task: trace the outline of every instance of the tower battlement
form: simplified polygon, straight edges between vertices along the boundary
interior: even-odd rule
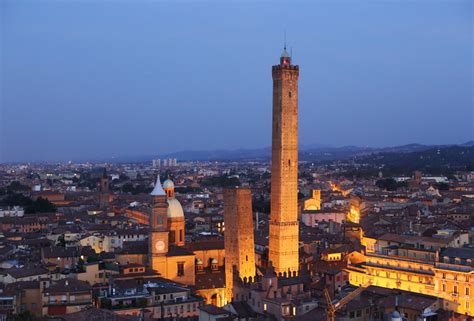
[[[281,70],[292,70],[299,71],[299,65],[283,65],[279,64],[277,65],[273,65],[272,67],[272,71]]]

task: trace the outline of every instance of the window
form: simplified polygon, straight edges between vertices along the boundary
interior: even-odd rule
[[[470,288],[467,286],[466,285],[465,291],[465,295],[470,295]]]
[[[352,319],[355,317],[355,312],[353,311],[352,310],[349,314],[349,318]]]
[[[454,285],[453,288],[453,293],[458,293],[458,289],[457,285]]]
[[[177,265],[177,275],[180,276],[184,276],[184,262],[178,262]]]
[[[191,307],[190,304],[187,304],[187,312],[190,312],[191,311]]]
[[[356,313],[356,317],[361,317],[362,313],[362,311],[361,310],[357,310]]]
[[[445,292],[446,292],[446,284],[443,284],[442,287],[442,291]]]
[[[289,97],[291,98],[292,97],[291,90],[289,93]]]

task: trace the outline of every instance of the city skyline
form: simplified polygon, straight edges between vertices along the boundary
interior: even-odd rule
[[[358,6],[341,3],[303,3],[290,11],[280,2],[273,6],[263,3],[240,5],[235,4],[189,3],[105,3],[23,2],[3,1],[2,133],[0,162],[100,159],[114,156],[159,155],[184,150],[262,148],[270,146],[271,70],[267,67],[282,53],[284,29],[296,63],[305,68],[301,76],[300,127],[299,134],[303,145],[312,144],[374,146],[391,146],[412,143],[435,144],[456,144],[472,140],[472,47],[470,3],[466,1],[427,4],[422,1],[405,4],[365,2]],[[403,17],[404,25],[397,24]],[[345,21],[340,26],[334,21]]]

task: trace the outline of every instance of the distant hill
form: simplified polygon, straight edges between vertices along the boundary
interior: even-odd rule
[[[470,140],[472,141],[469,141],[460,145],[461,146],[474,146],[474,141]]]
[[[384,153],[407,153],[420,152],[435,148],[438,146],[423,145],[421,144],[406,144],[408,145],[378,148],[351,146],[335,147],[330,147],[323,145],[310,145],[300,146],[299,157],[301,161],[324,161],[341,159],[342,160],[354,157],[364,157],[362,156]],[[269,160],[271,157],[271,147],[255,149],[218,150],[206,151],[182,151],[163,155],[155,158],[176,158],[181,161],[197,160],[198,161],[216,161]],[[444,147],[451,146],[458,146],[456,145],[447,145]]]
[[[457,145],[442,145],[438,146],[417,144],[409,144],[405,145],[379,148],[352,146],[332,147],[318,144],[306,145],[300,146],[299,157],[300,161],[321,162],[337,160],[344,160],[356,157],[357,158],[382,154],[389,154],[423,152],[431,149],[451,147],[455,146],[464,147],[474,147],[474,141],[470,141],[463,144]],[[149,162],[153,159],[177,158],[180,161],[243,161],[254,160],[269,161],[271,157],[271,147],[253,149],[203,150],[188,150],[158,155],[123,156],[111,158],[96,159],[95,162],[105,162],[122,163],[131,162],[136,163]]]
[[[201,151],[181,151],[164,155],[156,158],[176,158],[179,160],[191,161],[190,160],[204,161],[227,160],[234,160],[257,159],[265,159],[270,157],[271,153],[271,148],[263,148],[259,149],[247,149],[225,150]]]
[[[386,152],[376,154],[368,155],[359,160],[360,161],[369,164],[381,166],[393,174],[400,173],[409,173],[418,170],[432,174],[445,174],[453,172],[457,170],[474,170],[474,146],[456,145],[458,146],[445,146],[433,147],[425,150],[412,152],[408,153]]]

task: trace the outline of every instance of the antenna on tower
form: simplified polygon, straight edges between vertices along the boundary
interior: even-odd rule
[[[286,28],[284,31],[284,48],[286,51]]]
[[[290,49],[290,57],[293,58],[292,47]]]

